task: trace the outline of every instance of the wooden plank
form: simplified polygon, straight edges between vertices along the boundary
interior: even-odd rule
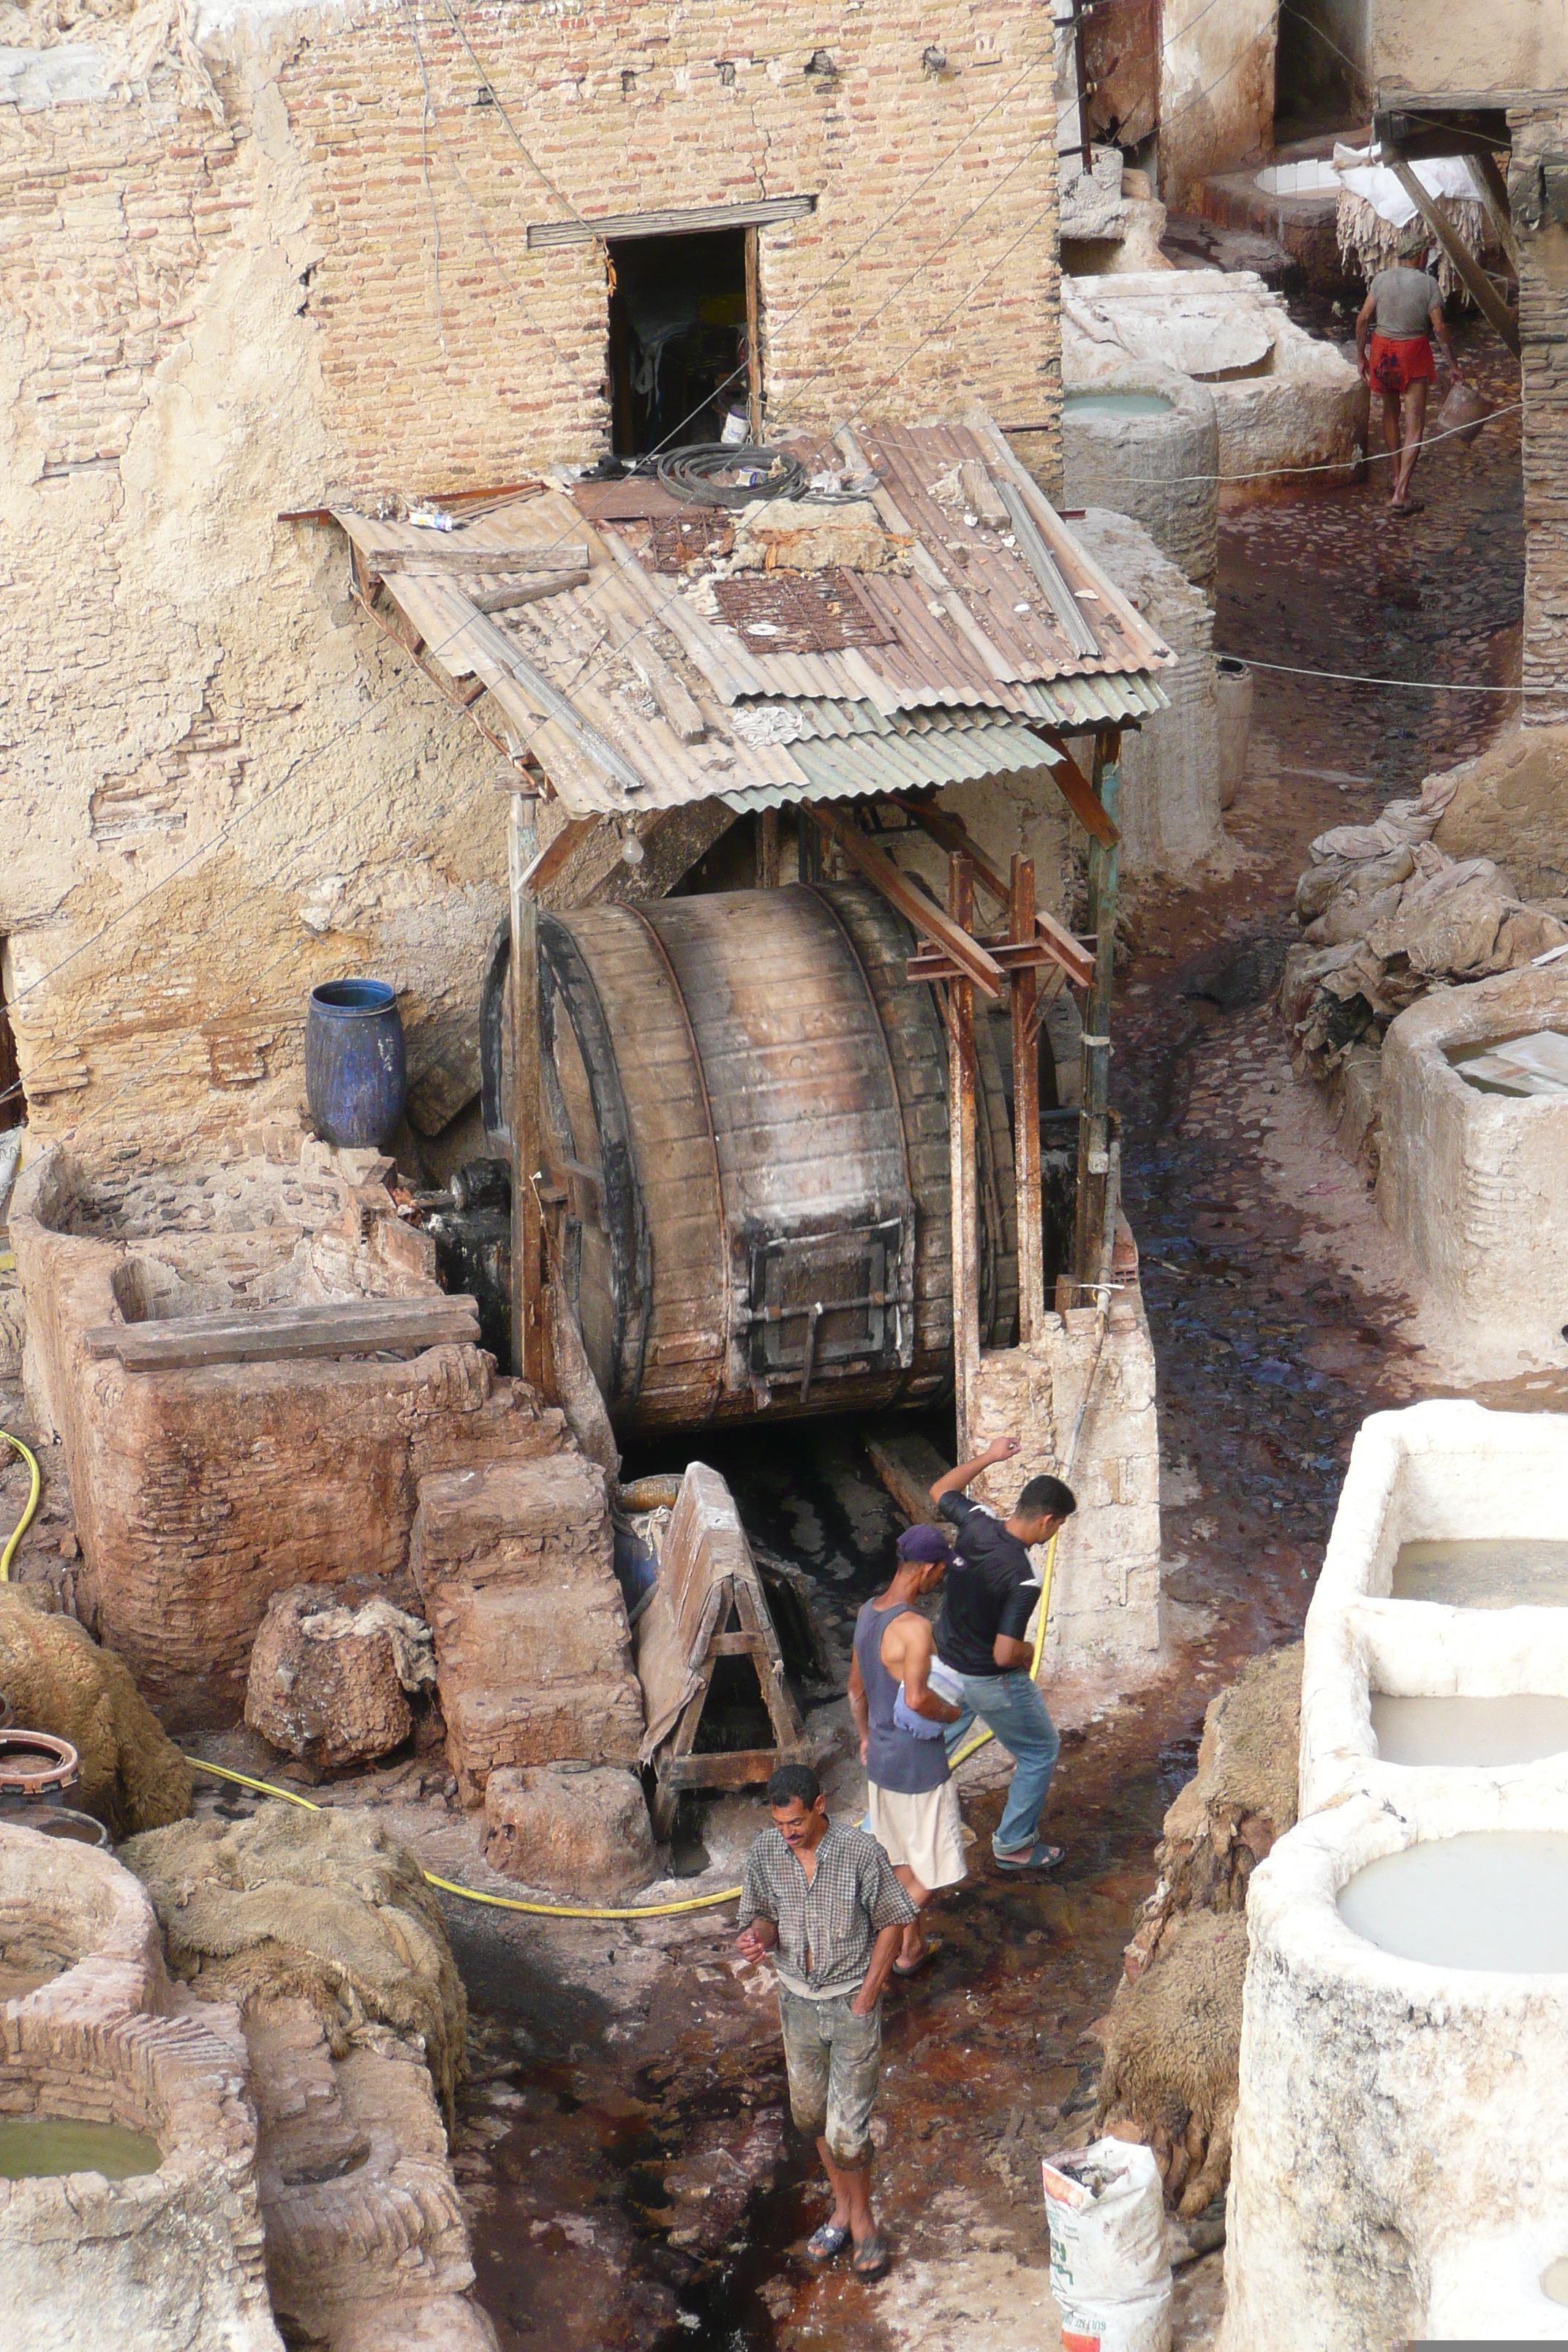
[[[897,794],[896,801],[931,836],[951,851],[961,850],[969,859],[976,879],[1000,907],[1010,906],[1010,890],[998,873],[986,861],[961,820],[919,798]],[[1036,908],[1037,936],[1051,949],[1064,973],[1079,986],[1088,986],[1092,976],[1092,961],[1081,943],[1052,917]]]
[[[1056,971],[1058,960],[1053,949],[1037,937],[1018,941],[985,936],[979,942],[1009,977],[1024,970],[1034,971],[1047,966]],[[951,959],[926,946],[910,958],[906,969],[909,979],[946,981],[957,975],[959,969]]]
[[[1037,724],[1030,730],[1039,734],[1059,756],[1061,765],[1050,772],[1075,816],[1092,838],[1107,848],[1115,846],[1121,838],[1119,830],[1058,731]]]
[[[283,1307],[96,1327],[84,1334],[89,1358],[118,1358],[128,1370],[177,1370],[223,1364],[303,1359],[405,1349],[421,1352],[434,1346],[478,1343],[478,1307],[472,1297],[438,1296],[426,1298],[350,1300],[304,1307]]]
[[[612,611],[605,616],[608,634],[616,649],[625,656],[655,698],[665,719],[682,743],[693,744],[706,740],[708,724],[693,697],[648,640],[648,624],[640,627],[624,614]]]
[[[474,595],[470,600],[478,612],[488,614],[508,611],[587,584],[590,575],[586,569],[561,573],[551,573],[520,585]]]
[[[457,571],[485,573],[535,572],[563,573],[588,570],[591,553],[586,540],[561,540],[534,546],[485,545],[469,540],[465,532],[459,531],[449,534],[427,533],[432,545],[382,550],[374,561],[384,575],[426,571],[446,575]]]
[[[1000,999],[1005,979],[1000,968],[963,926],[954,922],[921,893],[850,820],[842,819],[819,805],[802,803],[802,810],[919,932],[953,959],[969,979],[992,999]]]
[[[775,889],[781,886],[781,854],[779,810],[775,807],[761,810],[758,819],[756,848],[756,887],[760,889]]]
[[[1516,359],[1521,353],[1518,320],[1487,274],[1480,262],[1437,206],[1410,164],[1396,157],[1389,158],[1389,166],[1411,202],[1415,205],[1479,309]]]
[[[722,1751],[659,1760],[658,1778],[661,1787],[675,1790],[693,1788],[734,1789],[766,1781],[782,1762],[801,1760],[782,1753],[776,1748],[742,1751]]]
[[[1041,1335],[1044,1326],[1042,1192],[1039,1129],[1039,1066],[1034,1023],[1037,982],[1036,970],[1021,965],[1010,974],[1011,1020],[1014,1074],[1014,1147],[1018,1245],[1019,1340],[1026,1347]],[[1033,861],[1016,854],[1012,861],[1011,929],[1014,942],[1034,942],[1035,878]]]
[[[963,459],[959,466],[960,483],[964,496],[982,521],[994,528],[1005,530],[1008,524],[1008,511],[1001,495],[983,463],[977,459]]]
[[[970,1405],[980,1366],[975,1072],[973,987],[966,978],[951,982],[947,993],[949,1058],[949,1120],[953,1339],[957,1444],[960,1460],[969,1458],[971,1429]],[[950,858],[948,912],[954,930],[965,936],[973,919],[973,873],[967,857],[954,852]]]
[[[605,820],[599,815],[567,820],[547,845],[535,856],[523,873],[521,880],[523,887],[537,905],[544,890],[558,877],[578,850]]]
[[[537,899],[524,879],[539,856],[536,795],[520,789],[514,790],[509,810],[508,840],[510,937],[508,1011],[510,1052],[506,1081],[511,1089],[512,1171],[511,1198],[511,1316],[512,1370],[553,1403],[554,1370],[550,1330],[544,1206],[537,1190],[543,1174],[544,1139],[542,1122]]]
[[[757,226],[753,224],[747,226],[744,236],[747,394],[749,430],[752,443],[761,445],[763,437],[763,384],[761,357],[760,285]]]
[[[1090,845],[1089,863],[1089,916],[1096,936],[1095,979],[1085,1008],[1082,1044],[1082,1081],[1074,1245],[1074,1271],[1081,1304],[1088,1287],[1097,1280],[1103,1237],[1110,1149],[1109,1086],[1115,926],[1119,876],[1119,850],[1094,841]],[[1095,783],[1103,804],[1114,816],[1120,792],[1120,730],[1106,728],[1096,739]]]
[[[865,1431],[865,1444],[873,1467],[901,1513],[910,1524],[937,1523],[937,1506],[931,1500],[930,1488],[952,1465],[944,1460],[933,1445],[918,1433],[885,1423]]]
[[[1506,180],[1493,152],[1488,148],[1469,158],[1481,201],[1516,278],[1521,275],[1521,257],[1512,222],[1510,203]]]
[[[761,199],[749,203],[655,211],[531,224],[527,227],[527,250],[535,251],[605,240],[700,233],[742,226],[763,226],[808,216],[817,209],[816,194]]]

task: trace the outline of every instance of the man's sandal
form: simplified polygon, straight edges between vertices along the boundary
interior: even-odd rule
[[[819,2263],[826,2263],[835,2259],[850,2241],[851,2232],[847,2225],[841,2225],[830,2220],[819,2227],[806,2241],[805,2251],[809,2259]]]
[[[993,1853],[993,1859],[997,1871],[1011,1874],[1054,1868],[1063,1858],[1063,1847],[1043,1843],[1037,1843],[1026,1853],[1013,1857],[1005,1857]]]
[[[883,2275],[889,2267],[889,2252],[886,2238],[878,2231],[857,2244],[851,2266],[855,2275],[864,2280],[873,2280]]]
[[[907,1965],[901,1961],[894,1961],[891,1974],[900,1979],[910,1979],[921,1973],[944,1946],[942,1938],[927,1937],[918,1959]]]

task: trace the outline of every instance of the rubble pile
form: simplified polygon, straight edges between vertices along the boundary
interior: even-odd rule
[[[1568,940],[1568,898],[1523,899],[1510,873],[1488,856],[1450,856],[1433,838],[1465,775],[1462,770],[1426,778],[1418,799],[1392,802],[1373,824],[1335,826],[1315,838],[1295,894],[1295,915],[1303,935],[1287,957],[1279,1002],[1294,1041],[1297,1066],[1327,1079],[1357,1044],[1379,1045],[1389,1024],[1433,987],[1476,981],[1521,967]]]

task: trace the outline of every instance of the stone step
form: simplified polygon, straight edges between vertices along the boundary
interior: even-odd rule
[[[504,1580],[568,1582],[581,1573],[611,1573],[613,1549],[605,1474],[580,1455],[564,1454],[532,1461],[510,1461],[426,1475],[420,1480],[412,1549],[414,1575],[421,1591],[458,1571],[477,1583]]]
[[[481,1802],[489,1771],[500,1766],[523,1766],[584,1759],[605,1764],[636,1764],[644,1728],[642,1689],[635,1674],[605,1672],[587,1677],[475,1686],[442,1699],[447,1725],[447,1754],[458,1780],[460,1801],[470,1807]]]
[[[447,1579],[426,1594],[426,1615],[434,1634],[439,1678],[446,1707],[465,1687],[563,1680],[631,1672],[629,1636],[619,1587],[613,1579],[598,1578],[569,1591],[522,1589],[503,1584],[475,1587]]]

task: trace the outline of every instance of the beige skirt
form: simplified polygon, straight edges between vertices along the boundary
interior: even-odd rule
[[[961,1883],[966,1875],[961,1817],[956,1787],[951,1780],[932,1790],[917,1794],[897,1793],[868,1783],[868,1820],[870,1832],[879,1841],[892,1864],[908,1867],[929,1891]]]

